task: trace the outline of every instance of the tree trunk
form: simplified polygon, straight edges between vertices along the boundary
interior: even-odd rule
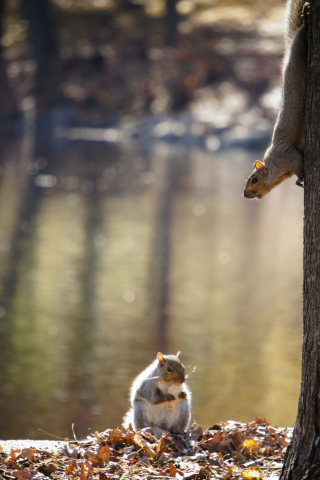
[[[308,34],[308,70],[306,96],[306,145],[304,161],[304,173],[305,179],[304,202],[305,213],[304,228],[304,272],[303,295],[303,338],[301,387],[297,418],[292,443],[288,449],[280,479],[285,480],[299,480],[320,479],[320,174],[320,137],[319,133],[320,117],[320,0],[311,0]]]

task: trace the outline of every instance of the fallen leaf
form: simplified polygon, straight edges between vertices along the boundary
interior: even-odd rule
[[[256,424],[261,425],[269,425],[269,423],[265,418],[263,419],[259,417],[255,417],[257,418],[255,420]]]
[[[31,462],[37,461],[36,460],[36,456],[35,458],[34,452],[36,452],[36,449],[32,448],[26,448],[22,450],[20,455],[25,457]]]
[[[23,467],[22,467],[16,462],[10,459],[5,459],[4,461],[5,465],[7,465],[9,467],[13,468],[17,470],[23,470]]]
[[[30,479],[32,475],[30,470],[21,470],[13,473],[13,475],[17,478],[21,480],[26,480]]]
[[[247,480],[260,480],[261,478],[261,474],[259,470],[253,469],[249,469],[251,470],[245,470],[241,472],[241,475]]]
[[[66,466],[65,471],[66,474],[68,475],[72,474],[73,470],[76,468],[76,464],[75,462],[71,462],[70,464]]]
[[[80,480],[85,480],[85,466],[84,462],[82,462],[81,467],[81,471]]]
[[[219,446],[223,440],[223,435],[221,431],[218,431],[217,433],[212,436],[212,437],[200,442],[199,444],[202,448],[211,452],[215,452],[219,451]]]
[[[145,454],[148,458],[154,458],[156,455],[155,451],[151,449],[151,448],[146,440],[145,440],[137,433],[136,433],[133,438],[133,442],[138,446],[142,448]]]
[[[235,432],[231,434],[230,433],[230,438],[232,439],[236,449],[237,451],[239,447],[240,447],[242,442],[241,440],[241,436],[240,432]]]
[[[91,476],[93,472],[93,466],[92,464],[89,468],[86,478],[86,480],[90,480],[89,479]]]
[[[180,470],[175,467],[171,462],[169,465],[170,472],[170,476],[175,477],[177,473],[178,474],[183,477],[184,475],[184,473]]]
[[[162,453],[163,453],[167,446],[171,441],[170,440],[166,434],[163,434],[160,439],[155,448],[155,449],[156,452],[159,458]]]
[[[226,440],[221,441],[217,448],[219,452],[223,453],[224,454],[231,453],[234,451],[233,442],[231,438],[224,439]]]
[[[48,463],[46,464],[42,464],[38,469],[38,471],[47,475],[49,475],[55,471],[57,467],[52,463]]]
[[[260,448],[258,444],[252,439],[247,439],[242,442],[241,449],[241,453],[245,455],[257,455],[259,452]]]
[[[108,454],[110,451],[110,447],[107,445],[104,446],[100,448],[99,447],[98,453],[99,455]]]
[[[11,457],[12,461],[16,462],[17,458],[16,454],[14,449],[11,449]]]
[[[109,475],[108,475],[105,473],[100,472],[99,475],[99,480],[108,480],[112,477]]]

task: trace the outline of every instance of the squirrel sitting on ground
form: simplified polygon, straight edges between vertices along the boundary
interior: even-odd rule
[[[161,436],[163,432],[182,433],[186,430],[190,421],[191,413],[191,393],[185,382],[185,368],[180,359],[180,351],[176,355],[164,355],[159,352],[155,361],[144,370],[132,383],[130,397],[132,407],[127,413],[124,418],[123,425],[128,428],[129,424],[133,425],[134,430],[141,429],[150,426],[154,428],[154,433],[157,437]]]
[[[283,65],[283,75],[282,98],[280,108],[274,128],[270,146],[266,151],[262,162],[258,160],[254,163],[254,169],[248,177],[243,196],[250,199],[261,198],[286,179],[296,174],[298,178],[296,185],[303,186],[303,157],[305,145],[305,93],[307,69],[307,51],[306,26],[304,22],[305,10],[305,0],[289,0],[287,4],[287,14],[285,35],[286,39],[286,46]]]

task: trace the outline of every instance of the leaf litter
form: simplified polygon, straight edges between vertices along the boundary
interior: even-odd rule
[[[230,421],[217,424],[206,430],[195,424],[190,427],[184,435],[164,433],[160,439],[154,437],[152,427],[135,432],[130,429],[118,428],[94,433],[85,440],[64,442],[54,451],[32,447],[7,451],[0,446],[0,480],[43,480],[47,479],[84,480],[135,479],[154,480],[162,480],[174,478],[178,480],[200,480],[204,479],[239,480],[252,480],[275,479],[280,474],[283,462],[284,454],[292,436],[292,428],[277,428],[272,426],[264,419],[257,417],[254,422],[246,423]]]

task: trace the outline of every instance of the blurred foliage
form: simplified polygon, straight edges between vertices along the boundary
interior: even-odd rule
[[[28,95],[35,96],[38,108],[48,110],[57,104],[70,105],[78,108],[77,116],[99,122],[110,120],[116,122],[125,116],[140,117],[147,114],[169,113],[186,110],[193,110],[196,103],[210,101],[217,106],[227,88],[221,88],[221,82],[233,82],[232,89],[248,99],[243,104],[243,111],[258,103],[261,110],[257,115],[273,117],[278,104],[274,101],[271,109],[266,104],[264,96],[269,94],[279,82],[281,57],[283,49],[282,35],[284,12],[284,4],[271,0],[212,1],[206,0],[178,0],[177,7],[180,14],[174,45],[166,48],[166,2],[162,0],[51,0],[52,15],[58,54],[48,59],[48,75],[34,82],[37,69],[36,46],[40,43],[31,39],[29,22],[20,13],[20,1],[14,0],[8,2],[2,39],[3,55],[7,62],[5,66],[16,103],[19,109]],[[4,87],[0,94],[0,101],[3,106],[10,97]]]
[[[146,13],[151,15],[162,16],[165,14],[167,2],[164,0],[107,0],[52,0],[52,3],[66,10],[82,11],[86,12],[100,10],[111,10],[125,8],[129,8],[135,6],[139,6],[143,8]],[[273,0],[178,0],[177,7],[179,14],[186,15],[196,11],[208,9],[214,7],[236,5],[250,6],[250,8],[267,10],[271,6],[279,5],[279,1]]]
[[[112,13],[124,10],[138,11],[139,9],[148,15],[152,16],[161,17],[165,15],[168,0],[49,0],[53,6],[66,11],[76,13],[98,13],[105,12]],[[285,0],[191,0],[177,0],[177,7],[178,13],[182,16],[186,16],[195,13],[209,11],[213,8],[217,8],[235,6],[249,7],[254,12],[266,13],[271,8],[278,7],[285,4]],[[20,6],[20,0],[11,0],[7,2],[6,9],[10,12],[16,12]]]

